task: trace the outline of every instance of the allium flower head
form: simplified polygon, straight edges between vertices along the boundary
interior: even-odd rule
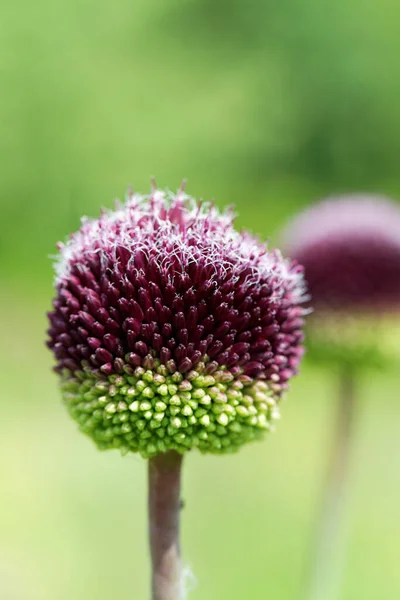
[[[380,197],[357,195],[352,196],[328,199],[308,209],[298,216],[286,230],[285,245],[290,256],[294,257],[304,266],[306,277],[314,307],[339,308],[393,309],[400,310],[400,208],[395,203]]]
[[[394,343],[394,332],[400,316],[400,206],[386,198],[355,194],[349,196],[329,198],[306,210],[292,221],[284,232],[283,243],[286,251],[303,265],[315,312],[309,322],[309,347],[312,355],[365,366],[367,364],[380,365],[400,354]]]
[[[104,212],[99,219],[83,220],[81,229],[65,244],[59,244],[60,255],[56,265],[56,296],[51,314],[48,344],[55,354],[65,405],[83,431],[92,437],[100,448],[120,448],[122,452],[137,451],[146,457],[171,449],[182,452],[196,446],[203,452],[227,452],[236,450],[243,443],[260,437],[278,415],[278,401],[296,370],[303,352],[302,341],[304,286],[301,267],[282,258],[278,251],[271,252],[257,239],[246,233],[235,232],[231,212],[220,213],[213,205],[197,203],[180,190],[176,195],[155,189],[149,196],[132,195],[113,212]]]

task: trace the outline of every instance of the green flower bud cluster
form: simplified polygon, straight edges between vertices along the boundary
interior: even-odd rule
[[[345,365],[351,368],[356,369],[397,367],[400,360],[400,322],[397,316],[391,314],[379,316],[375,314],[361,313],[357,315],[352,314],[321,311],[318,315],[317,311],[309,320],[307,340],[307,355],[312,360],[329,364]]]
[[[70,414],[79,424],[81,430],[92,438],[100,449],[119,448],[122,453],[137,452],[146,458],[173,449],[182,453],[196,447],[203,453],[226,453],[235,451],[246,442],[262,438],[265,431],[271,429],[273,420],[279,417],[276,389],[272,390],[264,381],[254,379],[239,373],[233,374],[223,367],[207,375],[206,362],[200,362],[193,371],[183,374],[168,368],[155,359],[152,368],[147,370],[141,366],[134,368],[125,363],[121,374],[107,376],[87,368],[73,373],[67,370],[63,370],[61,384],[63,398]]]

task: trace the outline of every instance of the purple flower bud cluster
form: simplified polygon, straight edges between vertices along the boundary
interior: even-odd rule
[[[51,313],[48,344],[56,358],[56,370],[61,376],[64,399],[72,415],[101,448],[118,447],[125,451],[138,451],[145,457],[174,447],[181,452],[195,446],[206,452],[230,451],[256,436],[259,430],[268,429],[277,411],[276,403],[296,371],[303,352],[303,303],[305,296],[302,268],[282,258],[278,251],[270,252],[256,237],[234,231],[232,214],[219,212],[213,205],[198,203],[181,190],[175,195],[155,189],[149,196],[132,195],[113,212],[104,212],[98,220],[83,220],[81,229],[64,244],[59,244],[60,255],[56,265],[56,295]]]
[[[351,368],[378,367],[398,363],[398,344],[396,340],[400,310],[400,206],[384,197],[355,194],[348,196],[329,198],[311,207],[294,219],[284,232],[283,245],[288,253],[302,264],[315,311],[308,323],[308,347],[310,356],[316,360],[336,364],[345,364]]]
[[[308,286],[315,308],[350,310],[364,309],[368,311],[385,310],[398,310],[400,306],[400,207],[384,197],[356,195],[329,198],[304,211],[288,227],[284,236],[284,245],[287,252],[304,266]]]

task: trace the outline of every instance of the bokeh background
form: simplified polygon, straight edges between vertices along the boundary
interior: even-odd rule
[[[50,256],[55,252],[55,242],[78,227],[80,214],[98,215],[100,205],[111,206],[114,197],[123,197],[129,183],[138,191],[148,191],[152,174],[160,186],[176,189],[183,177],[188,178],[187,192],[206,199],[214,197],[218,205],[236,203],[239,224],[275,242],[281,226],[297,210],[327,193],[365,190],[400,197],[400,66],[399,5],[391,0],[339,0],[334,3],[286,0],[117,0],[113,3],[100,0],[15,0],[0,7],[0,204],[1,453],[0,536],[0,600],[125,600],[148,598],[148,565],[146,533],[146,464],[139,458],[99,452],[76,429],[61,405],[50,354],[44,346],[45,313],[50,307],[53,277]],[[309,560],[334,415],[335,377],[329,372],[306,362],[285,405],[277,433],[231,457],[188,456],[184,476],[183,546],[185,558],[199,582],[190,600],[304,599]],[[347,502],[340,600],[400,598],[400,515],[400,439],[399,376],[394,373],[366,373],[363,378],[351,462],[351,481]]]

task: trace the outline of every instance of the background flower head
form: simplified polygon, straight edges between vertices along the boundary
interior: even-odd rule
[[[397,330],[400,313],[400,209],[397,204],[383,197],[357,194],[348,196],[328,198],[306,210],[295,218],[286,229],[283,236],[283,244],[286,251],[303,265],[315,312],[310,321],[310,347],[314,347],[313,355],[321,358],[343,360],[361,365],[384,362],[389,358],[398,358],[399,350],[393,342],[393,332]]]
[[[357,195],[330,198],[313,206],[296,217],[284,232],[284,245],[290,256],[294,257],[304,266],[307,280],[314,307],[350,308],[363,306],[367,309],[398,309],[400,305],[400,208],[393,202],[381,197]]]

